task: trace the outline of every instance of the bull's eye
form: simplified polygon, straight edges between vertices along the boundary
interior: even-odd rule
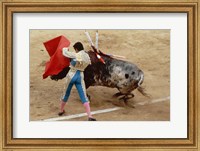
[[[125,78],[128,79],[129,78],[129,74],[125,74]]]

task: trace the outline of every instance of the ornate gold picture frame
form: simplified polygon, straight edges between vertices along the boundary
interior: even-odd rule
[[[1,115],[0,118],[1,122],[0,127],[1,136],[0,141],[0,146],[1,150],[93,150],[91,149],[100,150],[106,149],[113,150],[189,150],[200,150],[200,131],[199,127],[200,123],[200,98],[198,93],[200,84],[199,75],[200,70],[199,65],[200,55],[198,46],[199,42],[199,28],[200,0],[165,0],[151,0],[153,1],[145,0],[140,1],[126,0],[122,1],[118,0],[108,0],[110,1],[102,0],[79,0],[75,1],[71,0],[28,0],[30,1],[22,0],[4,0],[0,2],[1,8],[1,38],[0,42],[1,46],[0,68],[1,78],[0,93],[1,91],[0,106]],[[83,139],[30,139],[19,139],[13,138],[13,104],[12,100],[13,76],[13,44],[13,13],[58,13],[60,12],[69,13],[74,12],[79,13],[86,12],[88,13],[93,12],[100,13],[104,12],[113,13],[117,12],[126,13],[134,13],[138,12],[145,13],[187,13],[188,21],[188,65],[187,63],[188,71],[188,97],[187,101],[188,107],[187,109],[188,113],[188,134],[186,139],[173,138],[153,139]]]

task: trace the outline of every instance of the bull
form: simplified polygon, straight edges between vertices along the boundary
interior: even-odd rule
[[[87,90],[90,86],[103,86],[111,88],[116,88],[120,91],[112,96],[117,97],[121,100],[125,100],[124,101],[127,105],[127,100],[135,96],[132,92],[136,89],[142,94],[147,97],[149,96],[141,85],[143,83],[144,79],[144,74],[142,70],[138,68],[135,64],[120,59],[114,58],[100,51],[97,52],[93,46],[94,50],[92,51],[93,50],[88,51],[89,56],[91,60],[91,65],[90,65],[85,69],[84,74],[84,79]],[[55,80],[63,79],[69,71],[70,67],[65,67],[60,73],[56,75],[52,75],[50,79]],[[104,61],[102,64],[102,60]]]

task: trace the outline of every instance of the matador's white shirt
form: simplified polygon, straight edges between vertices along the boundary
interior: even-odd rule
[[[76,72],[77,70],[84,71],[86,67],[90,64],[91,64],[91,61],[89,55],[83,50],[79,51],[78,53],[72,52],[70,52],[68,48],[63,48],[62,51],[63,55],[69,58],[75,59],[76,61],[76,62],[75,66],[71,65],[70,66],[71,70],[70,68],[70,72]]]

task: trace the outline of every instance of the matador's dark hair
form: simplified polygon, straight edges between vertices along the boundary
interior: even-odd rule
[[[77,42],[73,45],[74,49],[77,49],[79,51],[84,50],[84,48],[81,42]]]

